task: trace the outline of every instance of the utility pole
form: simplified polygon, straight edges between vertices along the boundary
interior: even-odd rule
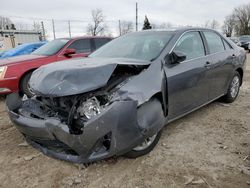
[[[136,1],[136,31],[138,31],[138,3]]]
[[[70,39],[71,37],[71,28],[70,19],[68,22],[69,35]]]
[[[119,19],[119,36],[121,36],[121,21]]]
[[[52,19],[53,34],[54,38],[55,39],[56,39],[55,32],[54,19]]]
[[[46,40],[45,31],[44,25],[43,21],[41,21],[42,33],[44,42]]]

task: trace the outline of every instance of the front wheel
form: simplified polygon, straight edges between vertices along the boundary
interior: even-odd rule
[[[223,101],[227,103],[231,103],[234,102],[237,97],[239,93],[241,83],[242,79],[239,73],[237,72],[235,72],[228,89],[227,94],[223,97]]]
[[[29,85],[29,81],[32,74],[32,72],[28,73],[22,78],[20,85],[20,89],[22,93],[28,95],[26,96],[30,97],[34,96],[34,94],[31,90]]]
[[[162,131],[159,131],[159,132],[152,136],[145,139],[141,144],[137,146],[127,153],[125,155],[126,157],[131,158],[136,158],[147,154],[152,151],[158,142],[161,136]]]

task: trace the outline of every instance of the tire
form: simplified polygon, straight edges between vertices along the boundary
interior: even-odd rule
[[[240,88],[242,80],[241,75],[236,71],[234,74],[229,86],[228,90],[226,95],[222,97],[223,102],[227,103],[231,103],[235,101],[239,93]]]
[[[140,146],[138,146],[134,148],[130,151],[124,155],[125,157],[130,158],[136,158],[147,154],[151,152],[157,144],[161,136],[162,131],[160,131],[151,137],[150,138],[154,137],[154,139],[152,141],[147,147],[139,149]],[[146,138],[145,141],[147,140]]]
[[[26,94],[28,98],[29,96],[29,98],[33,96],[35,96],[33,95],[35,94],[30,91],[28,83],[32,74],[32,72],[28,72],[30,73],[25,74],[20,83],[20,90],[22,94]]]

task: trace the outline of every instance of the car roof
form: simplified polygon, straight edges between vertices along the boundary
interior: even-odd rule
[[[193,30],[203,30],[214,31],[218,32],[216,30],[207,28],[197,27],[169,27],[171,28],[163,29],[157,29],[143,30],[138,32],[153,32],[164,31],[168,32],[166,31],[179,32],[183,32]]]
[[[102,36],[78,36],[80,37],[76,37],[68,38],[70,37],[66,38],[56,38],[59,39],[73,40],[84,39],[92,39],[99,38],[110,39],[114,39],[112,37]]]

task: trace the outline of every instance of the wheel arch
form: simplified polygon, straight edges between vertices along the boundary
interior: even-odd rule
[[[239,85],[242,85],[243,81],[243,79],[244,73],[242,68],[240,67],[236,69],[236,73],[237,72],[240,74],[241,78],[241,84]]]
[[[19,80],[18,87],[19,91],[21,91],[21,84],[24,77],[28,74],[32,72],[38,68],[33,68],[28,70],[22,74]]]

